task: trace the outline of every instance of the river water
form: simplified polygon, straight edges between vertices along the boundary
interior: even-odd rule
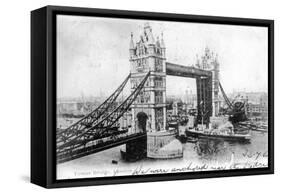
[[[107,150],[57,165],[57,179],[89,178],[90,177],[118,176],[129,175],[140,175],[162,173],[170,173],[196,171],[223,170],[227,169],[256,168],[267,167],[268,163],[268,159],[267,155],[268,151],[268,134],[264,132],[251,131],[251,143],[241,143],[237,142],[233,143],[221,140],[216,140],[200,139],[195,143],[186,142],[182,143],[183,147],[183,157],[181,158],[163,160],[146,158],[135,162],[127,162],[122,159],[120,154],[120,150],[124,145]],[[112,163],[113,159],[118,162]]]

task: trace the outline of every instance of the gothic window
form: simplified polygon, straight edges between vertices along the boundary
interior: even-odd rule
[[[136,50],[136,55],[139,56],[140,54],[140,49],[138,44]]]
[[[149,103],[150,101],[150,93],[149,92],[141,91],[140,92],[136,100],[136,102],[141,104],[144,103]]]
[[[145,55],[147,51],[147,49],[142,43],[141,46],[140,44],[138,48],[139,52],[139,56]]]
[[[137,88],[137,87],[142,80],[141,79],[135,78],[136,79],[132,79],[132,86],[133,90],[135,88]]]
[[[163,127],[163,109],[156,109],[156,127],[158,131],[162,129]]]
[[[142,72],[144,69],[143,63],[142,59],[141,59],[137,61],[137,70],[138,72]]]
[[[149,87],[151,82],[151,78],[150,78],[146,81],[145,86],[148,87]]]
[[[131,81],[132,89],[134,89],[136,84],[135,82],[136,81],[132,79]]]
[[[163,69],[162,64],[162,60],[157,58],[155,60],[156,71],[159,72],[161,72]]]
[[[163,79],[161,77],[157,77],[156,79],[155,77],[155,86],[158,87],[163,87]]]
[[[156,53],[159,54],[160,54],[160,48],[158,46],[156,49]]]
[[[145,93],[143,91],[140,96],[140,103],[144,103],[145,101]]]
[[[145,103],[149,103],[150,101],[150,93],[149,92],[145,92],[145,100],[144,98]]]
[[[158,103],[162,103],[163,101],[163,92],[161,91],[155,91],[155,102]]]
[[[137,98],[137,103],[143,103],[144,101],[144,92],[142,91],[141,90]]]
[[[139,82],[136,78],[135,82],[135,86],[134,84],[135,87],[136,89],[139,84]]]

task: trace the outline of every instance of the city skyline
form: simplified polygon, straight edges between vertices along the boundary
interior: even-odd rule
[[[130,70],[129,59],[129,45],[131,32],[133,33],[135,41],[139,39],[139,35],[146,21],[142,20],[117,19],[86,17],[58,16],[57,46],[58,80],[58,98],[64,97],[95,96],[99,96],[101,92],[106,96],[110,95],[119,85],[128,74]],[[160,36],[163,31],[167,54],[167,61],[185,65],[195,64],[196,60],[196,54],[202,55],[206,46],[219,55],[218,59],[220,64],[220,78],[225,91],[228,93],[234,90],[243,90],[255,92],[267,92],[267,28],[253,27],[191,23],[185,24],[177,22],[163,22],[149,21],[155,37]],[[195,92],[195,79],[167,76],[167,95],[184,95],[184,91],[188,87]],[[244,69],[237,68],[237,63]],[[129,86],[126,91],[129,92]]]

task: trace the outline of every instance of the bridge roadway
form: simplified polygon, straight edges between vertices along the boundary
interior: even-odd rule
[[[70,151],[66,151],[62,154],[61,155],[57,155],[57,163],[61,163],[65,162],[78,158],[91,154],[92,154],[121,145],[129,142],[134,141],[138,139],[146,137],[148,135],[145,133],[134,133],[130,134],[126,133],[121,135],[117,139],[113,139],[105,141],[103,141],[100,143],[94,144],[90,146],[85,146],[82,148],[76,148]]]
[[[166,74],[169,75],[173,76],[188,77],[192,78],[205,77],[211,77],[212,75],[212,73],[213,72],[204,70],[190,66],[185,66],[172,63],[168,62],[166,62]]]

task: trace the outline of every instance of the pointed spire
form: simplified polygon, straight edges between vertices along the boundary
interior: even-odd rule
[[[155,44],[155,41],[153,36],[152,29],[149,23],[150,22],[145,22],[144,25],[144,31],[143,33],[145,38],[145,42],[149,45]]]
[[[130,49],[134,49],[135,48],[133,38],[133,33],[131,31],[131,38],[130,45]]]
[[[198,68],[200,68],[200,61],[197,53],[196,55],[196,61],[195,66]]]
[[[159,36],[157,36],[156,46],[159,47],[160,47],[160,43]]]
[[[219,65],[218,58],[218,54],[216,52],[215,58],[216,59],[214,59],[216,64]]]
[[[163,35],[163,31],[161,34],[161,39],[160,46],[161,48],[165,48],[164,40]]]
[[[147,35],[148,39],[147,44],[150,45],[155,44],[155,42],[152,31],[152,28],[149,28],[148,32],[147,30]]]

